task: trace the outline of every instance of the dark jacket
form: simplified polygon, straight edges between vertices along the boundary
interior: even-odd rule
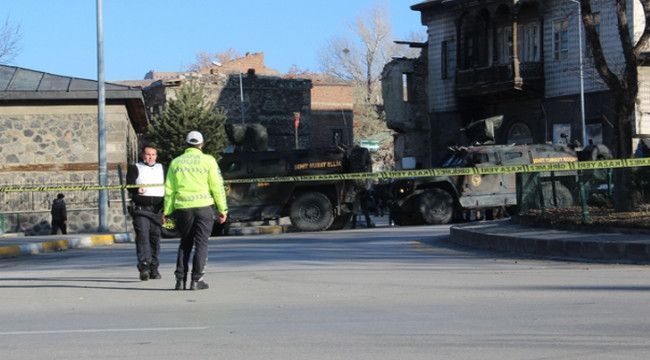
[[[58,198],[53,200],[51,211],[52,219],[54,220],[63,221],[67,221],[67,211],[66,204],[64,200],[65,199],[58,199]]]

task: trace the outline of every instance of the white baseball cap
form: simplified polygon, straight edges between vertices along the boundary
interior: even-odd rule
[[[191,145],[195,145],[202,144],[204,140],[203,141],[203,137],[201,133],[197,131],[191,131],[187,134],[186,141],[187,143]]]

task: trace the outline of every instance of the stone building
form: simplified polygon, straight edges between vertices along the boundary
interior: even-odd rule
[[[354,143],[353,127],[354,117],[354,108],[353,87],[349,83],[343,82],[321,74],[308,73],[293,75],[288,75],[285,77],[295,77],[308,79],[312,81],[311,97],[311,147],[316,148],[330,147],[339,145],[350,146]]]
[[[62,76],[11,66],[0,65],[0,186],[16,185],[25,186],[70,186],[98,184],[97,81]],[[147,127],[147,118],[141,91],[127,86],[106,83],[106,142],[109,184],[120,184],[118,166],[124,171],[128,163],[137,160],[137,136]],[[32,234],[47,234],[50,230],[50,206],[58,191],[42,192],[0,193],[0,231],[17,231]],[[68,230],[73,233],[96,231],[98,226],[98,191],[63,191],[68,207],[69,219]],[[109,191],[109,228],[113,231],[123,231],[126,223],[121,202],[120,191]]]
[[[388,64],[385,70],[384,91],[388,120],[405,143],[403,157],[417,156],[423,167],[438,165],[449,144],[466,144],[470,141],[461,130],[472,121],[503,114],[503,124],[496,132],[496,143],[530,143],[582,141],[581,94],[584,94],[584,113],[586,140],[616,148],[615,130],[618,126],[612,95],[595,70],[593,58],[578,16],[578,3],[567,0],[489,0],[480,2],[469,0],[429,0],[414,5],[410,8],[421,13],[422,24],[427,27],[428,37],[425,50],[419,59],[398,59]],[[591,0],[595,22],[606,60],[613,71],[622,72],[624,62],[618,31],[614,2],[603,0]],[[639,70],[639,93],[633,136],[643,137],[650,133],[648,86],[645,80],[650,77],[650,68],[642,65]],[[627,1],[630,32],[637,41],[643,28],[643,12],[638,1]],[[429,149],[409,151],[409,144],[421,143],[422,129],[429,127]],[[584,90],[580,86],[580,42],[582,46]],[[386,99],[386,92],[391,93],[392,99]]]
[[[298,142],[300,148],[331,146],[337,142],[344,144],[352,144],[352,90],[351,86],[326,80],[312,74],[302,74],[294,76],[280,76],[276,70],[266,67],[263,53],[255,53],[221,64],[217,64],[191,72],[163,72],[151,71],[146,74],[144,81],[125,81],[119,82],[127,85],[140,86],[143,90],[147,112],[154,116],[161,113],[167,100],[175,97],[176,89],[186,82],[193,81],[203,86],[208,99],[226,110],[228,115],[227,123],[260,123],[267,127],[270,149],[283,150],[295,148],[294,119],[299,112]]]

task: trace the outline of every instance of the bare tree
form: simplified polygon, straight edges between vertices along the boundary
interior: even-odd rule
[[[393,43],[392,29],[387,8],[381,5],[375,5],[367,11],[366,15],[358,17],[351,29],[354,39],[347,37],[332,37],[321,50],[319,54],[321,68],[325,72],[346,81],[351,81],[365,88],[367,102],[373,102],[373,93],[380,78],[381,70],[394,54],[396,49]]]
[[[287,71],[286,75],[296,77],[300,75],[308,74],[312,74],[308,68],[302,68],[300,67],[296,64],[292,64],[290,68]]]
[[[228,62],[241,57],[239,52],[231,48],[224,51],[215,53],[203,51],[198,52],[195,57],[195,61],[187,66],[187,71],[196,71],[200,69],[212,66],[215,62],[222,63]]]
[[[0,62],[5,63],[11,63],[20,51],[19,43],[22,37],[20,25],[16,25],[11,22],[8,15],[0,28]]]
[[[613,0],[616,10],[618,33],[622,49],[624,62],[620,76],[607,61],[604,55],[591,6],[591,0],[580,0],[582,19],[585,29],[585,35],[591,49],[596,70],[611,92],[614,101],[615,113],[617,117],[616,140],[618,157],[627,158],[631,156],[632,142],[632,120],[634,116],[636,102],[638,91],[638,72],[639,60],[642,50],[647,49],[650,36],[650,0],[638,0],[642,5],[645,21],[644,27],[635,45],[629,28],[627,12],[627,0]],[[630,206],[629,197],[626,190],[630,188],[627,184],[631,181],[628,171],[621,171],[617,180],[624,185],[616,187],[622,190],[617,192],[617,207],[621,210]]]
[[[618,117],[616,133],[617,137],[617,152],[619,157],[626,158],[631,155],[632,143],[632,120],[634,116],[635,104],[638,92],[638,74],[639,58],[642,50],[647,48],[650,37],[650,0],[638,0],[642,5],[645,21],[645,26],[638,41],[634,45],[629,28],[626,8],[628,0],[614,0],[616,10],[618,33],[623,53],[624,62],[621,74],[617,75],[615,70],[607,61],[604,55],[591,6],[591,0],[581,0],[582,19],[585,29],[585,36],[591,49],[596,70],[612,93],[615,105],[615,112]]]

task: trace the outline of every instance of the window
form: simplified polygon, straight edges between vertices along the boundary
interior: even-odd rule
[[[474,50],[474,39],[472,34],[468,34],[466,40],[466,45],[465,43],[466,51],[466,55],[465,62],[466,68],[469,68],[475,65]]]
[[[456,52],[455,43],[452,38],[452,40],[446,40],[441,42],[441,78],[446,79],[452,76],[455,72],[455,61],[456,57],[455,50]]]
[[[593,20],[596,32],[597,35],[600,36],[600,29],[601,17],[599,12],[594,12],[593,15]],[[593,56],[592,49],[590,43],[586,40],[586,36],[585,38],[586,48],[585,46],[587,56],[591,57]]]
[[[402,99],[405,103],[409,101],[409,97],[411,78],[411,74],[407,73],[403,73],[402,76]]]
[[[496,47],[497,57],[497,64],[506,64],[511,61],[512,53],[512,27],[501,27],[497,29]]]
[[[538,62],[540,57],[539,44],[539,23],[529,23],[521,26],[520,49],[520,60],[523,62]]]
[[[553,56],[554,60],[565,60],[568,56],[568,22],[567,18],[562,20],[558,20],[553,23]]]
[[[448,77],[448,66],[449,62],[448,53],[448,41],[442,41],[441,46],[441,78],[443,79],[447,79]]]

